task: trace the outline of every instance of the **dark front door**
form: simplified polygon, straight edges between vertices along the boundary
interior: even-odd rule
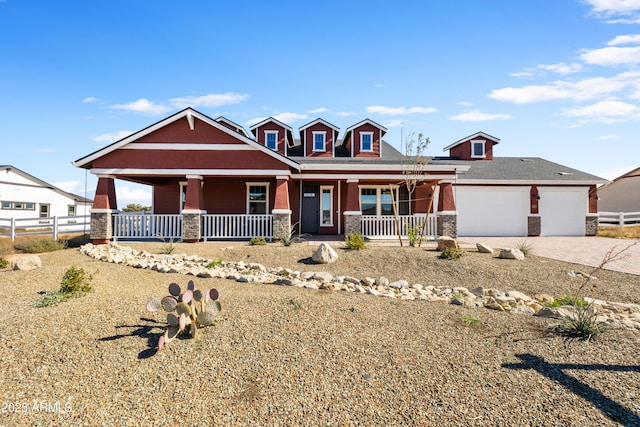
[[[303,233],[318,233],[319,229],[319,186],[315,184],[308,184],[304,183],[302,188],[303,188],[302,200],[301,231]]]

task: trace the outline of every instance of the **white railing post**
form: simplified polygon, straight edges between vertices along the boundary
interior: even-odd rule
[[[618,221],[619,227],[624,228],[625,226],[625,217],[624,212],[620,212]]]
[[[58,221],[59,221],[57,216],[56,216],[54,217],[53,218],[53,240],[58,240]]]
[[[11,218],[10,231],[11,236],[11,240],[14,241],[16,237],[16,231],[15,218]]]

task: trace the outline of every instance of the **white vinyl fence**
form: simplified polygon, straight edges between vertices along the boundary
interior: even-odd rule
[[[273,215],[217,214],[204,214],[203,219],[202,238],[206,241],[212,239],[229,239],[233,238],[248,239],[256,237],[264,237],[267,239],[273,239]]]
[[[398,238],[398,233],[395,216],[388,216],[383,216],[363,215],[361,218],[362,235],[366,237],[389,238]],[[398,216],[398,221],[400,228],[400,235],[407,238],[407,230],[417,227],[421,230],[425,220],[427,221],[426,228],[424,232],[424,236],[430,236],[437,237],[436,216],[432,214],[427,217],[423,215],[402,215]]]
[[[182,215],[176,214],[138,214],[122,213],[113,216],[113,240],[122,239],[176,239],[178,240],[182,238]]]
[[[63,216],[28,218],[0,218],[0,236],[9,236],[13,241],[17,237],[21,236],[40,235],[51,235],[54,240],[58,239],[60,234],[69,234],[88,233],[90,230],[90,215],[83,215],[81,216]]]
[[[598,220],[599,226],[612,226],[623,227],[636,225],[640,225],[640,212],[598,212],[599,217]]]

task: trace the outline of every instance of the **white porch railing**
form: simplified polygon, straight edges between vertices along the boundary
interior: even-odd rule
[[[205,214],[203,217],[202,237],[205,241],[211,239],[228,239],[235,238],[248,239],[256,237],[264,237],[267,239],[273,239],[273,215],[217,214]]]
[[[382,216],[362,215],[361,220],[362,235],[366,237],[391,238],[398,238],[398,233],[396,226],[396,221],[394,216]],[[407,229],[412,228],[417,226],[421,228],[426,219],[427,223],[424,236],[432,236],[437,237],[436,215],[431,214],[426,217],[423,215],[402,215],[398,216],[398,220],[400,227],[400,235],[407,238]]]
[[[125,238],[136,238],[143,239],[150,238],[173,239],[182,239],[182,215],[176,214],[126,214],[118,214],[113,216],[113,236],[114,240]]]
[[[82,216],[63,216],[28,218],[0,218],[0,236],[8,236],[14,241],[17,236],[40,235],[52,235],[53,239],[57,240],[60,234],[67,234],[88,233],[90,229],[90,215],[84,215]]]
[[[599,226],[612,226],[623,227],[636,225],[640,225],[640,212],[598,212],[599,217],[598,220]]]

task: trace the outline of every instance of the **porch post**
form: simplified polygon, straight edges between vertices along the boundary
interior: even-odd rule
[[[182,241],[189,243],[198,242],[202,236],[201,223],[202,225],[202,215],[206,213],[204,209],[204,201],[202,185],[203,177],[198,175],[187,175],[187,186],[185,204],[182,212],[182,222],[183,226],[182,233]]]
[[[112,215],[117,212],[117,204],[114,180],[114,176],[104,175],[99,175],[97,186],[91,211],[91,215],[90,236],[92,243],[96,245],[108,243],[113,236],[113,232]]]
[[[276,176],[276,182],[274,204],[272,209],[273,221],[273,236],[277,239],[290,234],[292,230],[291,223],[291,216],[292,212],[290,208],[289,189],[288,185],[289,177],[287,176]]]
[[[585,236],[593,236],[597,235],[598,231],[598,199],[596,185],[589,186],[588,197],[588,213],[586,218]]]
[[[359,187],[358,185],[359,181],[358,179],[348,179],[347,182],[345,210],[343,213],[344,219],[344,232],[346,236],[352,232],[358,234],[362,233],[361,219],[362,213],[360,206]]]
[[[453,238],[457,238],[457,213],[456,209],[452,183],[441,182],[439,185],[440,189],[438,204],[437,221],[437,232],[439,236],[448,236]]]

